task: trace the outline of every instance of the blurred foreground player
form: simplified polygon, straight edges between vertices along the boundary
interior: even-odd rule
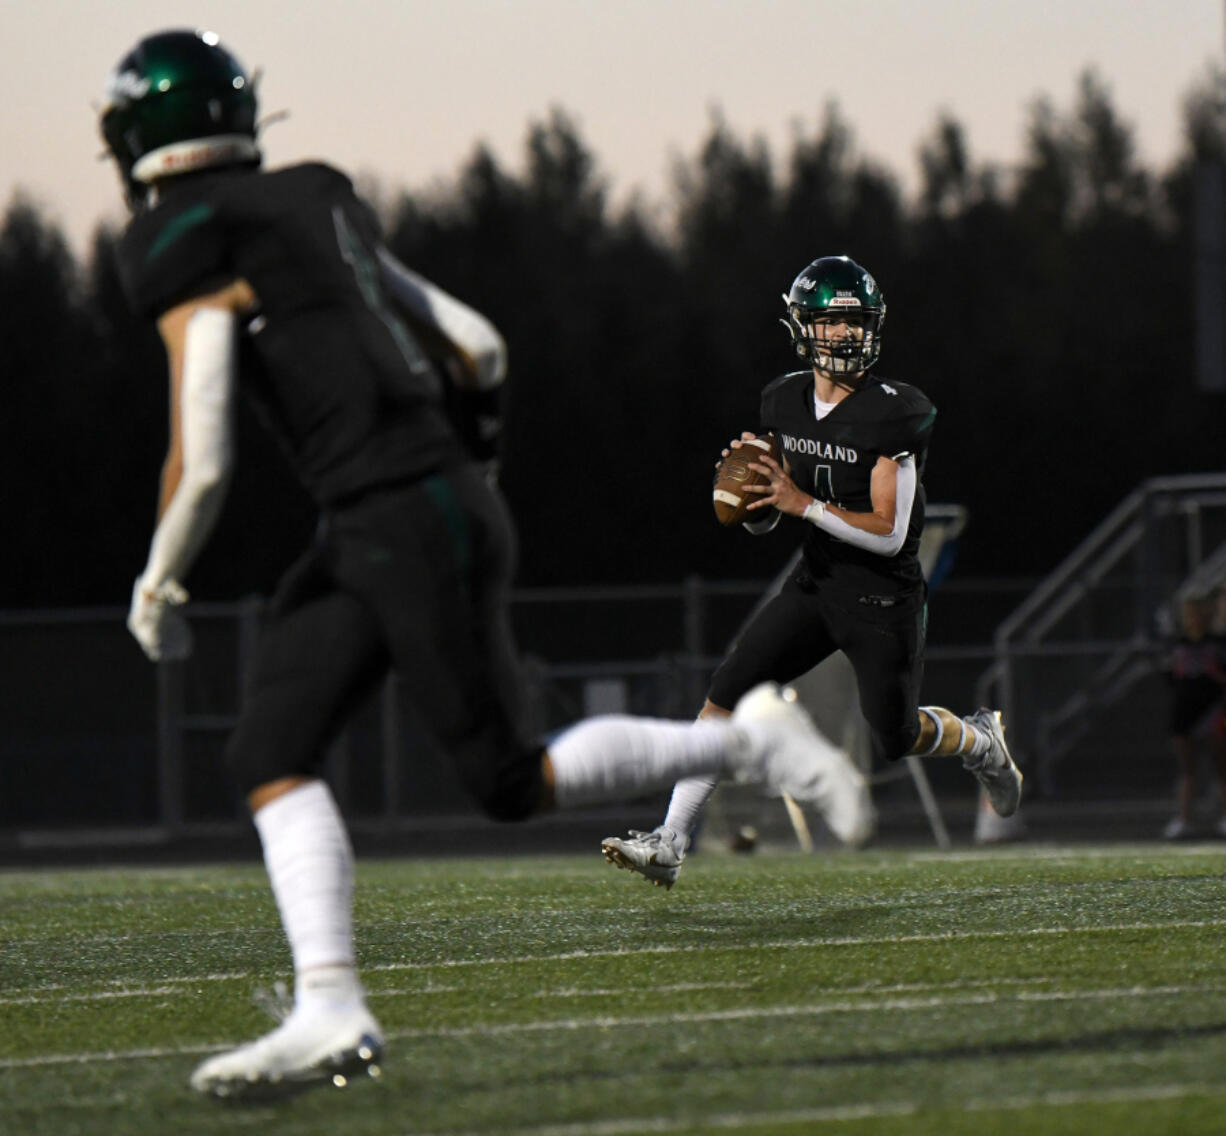
[[[802,559],[781,590],[745,628],[713,677],[701,719],[726,717],[744,693],[763,681],[792,682],[835,652],[843,650],[855,671],[862,713],[870,726],[874,758],[891,761],[910,755],[958,756],[985,789],[996,813],[1008,817],[1019,807],[1021,776],[1007,751],[999,713],[984,708],[962,719],[942,707],[918,707],[926,626],[926,587],[917,554],[925,517],[922,474],[936,411],[917,387],[868,375],[879,354],[886,304],[873,276],[847,257],[825,257],[812,262],[796,278],[784,303],[796,353],[811,366],[775,379],[762,390],[759,433],[773,432],[780,443],[786,466],[765,454],[753,465],[769,476],[769,484],[745,487],[760,498],[750,509],[759,517],[744,524],[755,535],[772,530],[784,513],[805,522]],[[693,832],[719,775],[688,779],[675,787],[664,822],[654,830],[603,841],[606,859],[669,888],[676,879]],[[729,445],[739,447],[757,436],[747,432]]]
[[[494,819],[514,822],[543,809],[639,795],[696,774],[727,776],[815,799],[826,775],[823,750],[803,713],[766,685],[741,702],[731,723],[678,723],[610,717],[579,724],[544,748],[523,729],[520,675],[505,608],[513,565],[513,531],[502,502],[458,441],[442,408],[442,382],[421,343],[450,344],[449,373],[475,389],[496,387],[505,372],[504,342],[487,320],[395,262],[380,243],[373,217],[341,173],[317,162],[261,173],[251,78],[211,34],[172,30],[143,39],[109,75],[101,128],[135,214],[120,246],[120,269],[132,305],[156,321],[168,353],[171,399],[170,439],[148,564],[134,586],[128,626],[151,659],[183,659],[192,649],[182,582],[219,514],[233,460],[232,403],[240,386],[253,400],[321,510],[317,540],[280,583],[260,639],[227,759],[253,814],[295,969],[294,1008],[271,1034],[205,1061],[191,1076],[194,1088],[217,1097],[288,1090],[377,1069],[384,1041],[356,973],[351,918],[353,858],[345,826],[320,772],[324,752],[350,712],[394,666],[477,802]]]

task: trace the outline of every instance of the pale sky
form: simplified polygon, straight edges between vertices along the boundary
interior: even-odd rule
[[[1073,109],[1078,74],[1092,66],[1106,84],[1147,165],[1163,169],[1180,150],[1181,100],[1224,54],[1223,0],[681,0],[151,0],[0,0],[6,59],[0,74],[0,184],[5,208],[18,185],[33,195],[81,251],[98,220],[124,218],[115,170],[100,161],[95,109],[107,70],[142,36],[172,27],[213,29],[249,69],[262,68],[261,112],[290,111],[290,119],[269,129],[263,141],[267,165],[319,156],[392,189],[423,190],[453,177],[483,140],[507,169],[519,173],[526,130],[559,105],[571,114],[619,203],[636,187],[653,203],[667,203],[673,158],[694,158],[717,106],[737,137],[764,136],[777,159],[787,155],[797,122],[807,136],[816,133],[826,101],[836,98],[859,150],[913,186],[917,151],[945,110],[964,125],[974,161],[1016,162],[1022,153],[1029,106],[1045,94],[1062,113]]]

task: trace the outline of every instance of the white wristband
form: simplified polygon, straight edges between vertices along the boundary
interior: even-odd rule
[[[815,499],[803,509],[802,518],[812,524],[819,525],[825,512],[825,504]]]

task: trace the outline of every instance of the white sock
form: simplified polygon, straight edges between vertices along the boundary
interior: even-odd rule
[[[678,782],[674,787],[663,826],[684,837],[688,843],[709,800],[720,780],[719,775],[708,775],[697,777],[690,777]]]
[[[363,998],[354,967],[355,958],[352,929],[353,857],[347,831],[328,786],[322,781],[311,781],[278,797],[255,813],[254,821],[262,843],[266,867],[290,947],[295,973],[295,1001],[300,1007],[304,1002],[321,1001],[342,1004]]]
[[[928,718],[935,728],[935,736],[928,748],[921,752],[918,756],[928,756],[937,752],[944,737],[944,727],[940,714],[932,711],[925,707],[919,707],[918,712]]]
[[[971,734],[974,739],[970,750],[966,757],[967,761],[981,757],[988,752],[991,744],[991,738],[982,730],[978,728],[971,722],[963,718],[962,721],[964,729]]]
[[[629,799],[695,775],[712,775],[717,778],[728,769],[729,756],[743,754],[750,744],[746,731],[725,721],[675,722],[610,714],[582,722],[564,733],[547,747],[554,774],[554,796],[560,809],[590,803]]]

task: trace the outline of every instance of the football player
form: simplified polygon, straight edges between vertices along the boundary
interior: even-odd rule
[[[316,162],[262,171],[253,79],[211,33],[172,30],[142,39],[110,73],[100,127],[135,213],[118,249],[122,282],[133,306],[156,322],[168,354],[171,417],[156,525],[144,571],[134,585],[128,627],[152,660],[184,658],[192,649],[183,581],[218,517],[234,460],[233,405],[238,391],[253,400],[322,513],[315,541],[279,585],[261,632],[226,759],[252,812],[296,973],[293,1003],[279,1027],[258,1040],[208,1059],[192,1074],[192,1086],[217,1098],[332,1083],[378,1067],[384,1039],[355,970],[351,909],[354,872],[348,833],[321,772],[324,753],[349,713],[394,667],[477,803],[496,820],[515,821],[546,808],[633,797],[701,773],[758,782],[808,801],[828,792],[829,762],[807,718],[767,684],[740,701],[731,722],[680,723],[613,717],[583,722],[544,746],[524,729],[521,673],[508,626],[507,601],[513,566],[513,531],[504,504],[444,413],[444,382],[481,393],[495,389],[506,371],[504,340],[487,319],[399,264],[382,245],[375,220],[341,171]]]
[[[769,477],[769,484],[745,487],[758,496],[745,527],[755,534],[773,529],[785,514],[803,522],[803,555],[779,594],[766,603],[741,633],[713,677],[700,718],[725,717],[743,693],[761,681],[792,682],[838,650],[845,653],[856,675],[861,710],[870,728],[874,758],[891,761],[910,755],[957,756],[984,787],[995,811],[1004,818],[1017,810],[1022,778],[1007,749],[999,713],[983,708],[962,719],[942,707],[918,706],[925,636],[926,587],[917,554],[924,522],[923,471],[936,410],[918,388],[869,373],[880,354],[886,305],[878,284],[865,269],[844,255],[812,261],[795,279],[785,300],[787,325],[796,352],[809,366],[769,382],[761,396],[759,433],[773,432],[781,445],[784,465],[764,454],[754,465]],[[688,779],[675,787],[664,822],[652,832],[633,830],[627,838],[610,837],[601,845],[607,860],[669,888],[676,880],[692,834],[718,778]],[[837,802],[828,802],[824,812],[838,834],[855,828],[854,817],[840,817]],[[729,445],[737,448],[757,435],[747,432]]]

